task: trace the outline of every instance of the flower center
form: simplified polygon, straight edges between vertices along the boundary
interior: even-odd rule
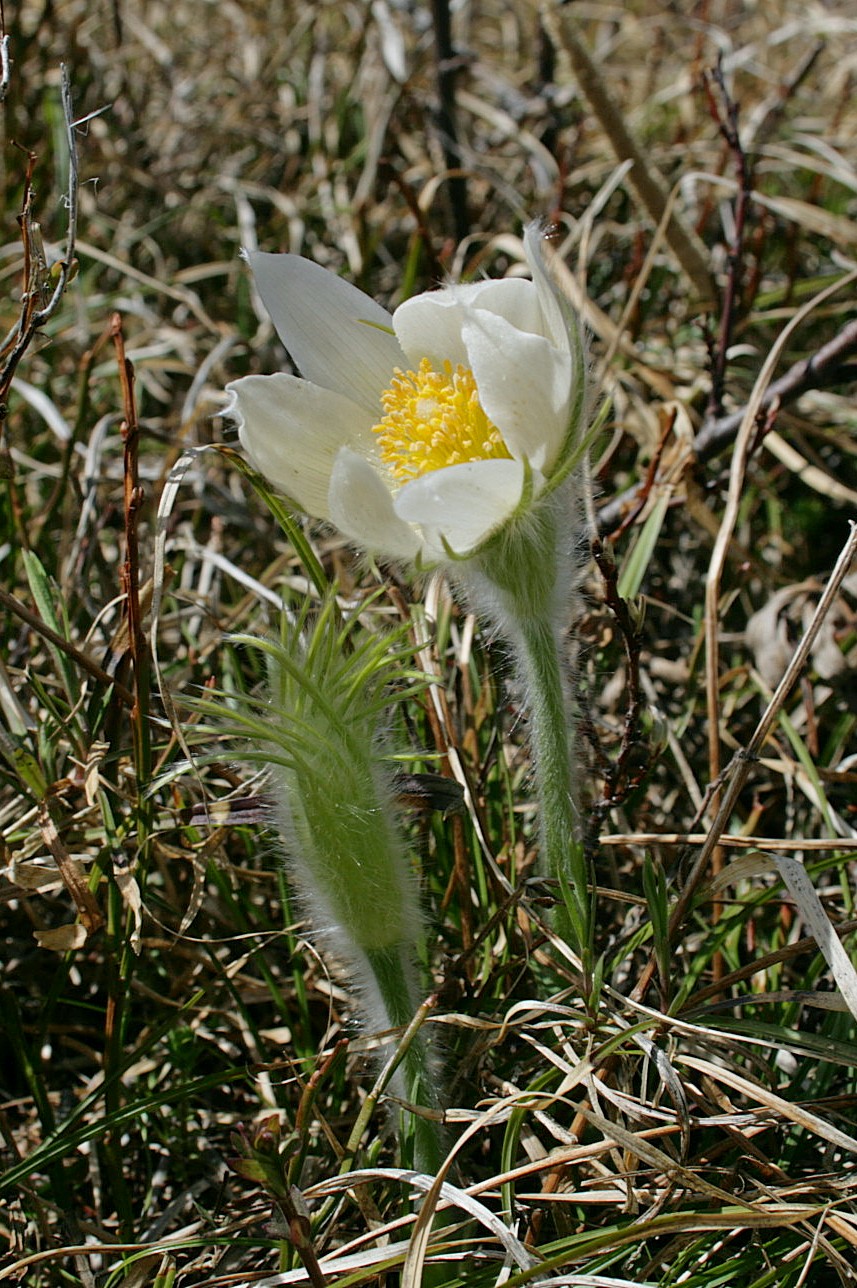
[[[439,469],[476,460],[512,459],[500,432],[487,416],[479,401],[475,379],[471,370],[460,364],[454,369],[448,360],[441,372],[435,371],[427,358],[423,358],[417,372],[396,370],[391,385],[380,396],[385,415],[374,427],[381,458],[396,481],[407,482]]]

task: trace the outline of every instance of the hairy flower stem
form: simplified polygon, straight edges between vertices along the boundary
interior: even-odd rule
[[[406,1029],[413,1021],[419,1007],[410,955],[406,945],[393,945],[387,948],[367,951],[367,958],[391,1027]],[[425,1038],[421,1030],[413,1036],[404,1054],[400,1068],[405,1099],[418,1108],[436,1109],[439,1102],[435,1093],[438,1070],[434,1071]],[[400,1135],[404,1143],[409,1141],[413,1160],[403,1159],[406,1166],[411,1160],[415,1169],[433,1176],[437,1174],[445,1157],[438,1121],[418,1113],[408,1115],[403,1111]]]
[[[589,893],[589,872],[582,845],[576,830],[570,735],[573,726],[567,701],[556,635],[552,623],[542,618],[519,621],[519,664],[529,695],[531,736],[534,771],[540,806],[540,833],[542,860],[549,874],[559,882],[563,897],[559,917],[559,928],[568,934],[581,959],[587,992],[592,970],[592,900]]]
[[[514,649],[529,708],[534,776],[540,809],[541,859],[549,875],[558,880],[562,896],[557,927],[577,951],[582,963],[586,995],[591,984],[593,965],[593,895],[589,895],[590,873],[576,825],[573,774],[573,724],[561,657],[561,625],[564,609],[573,587],[576,558],[562,535],[567,526],[572,483],[530,510],[519,523],[510,526],[480,558],[479,577],[461,581],[491,615]]]

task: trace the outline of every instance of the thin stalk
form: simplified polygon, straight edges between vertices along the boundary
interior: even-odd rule
[[[560,882],[573,944],[580,956],[586,980],[591,977],[593,920],[588,867],[581,841],[577,833],[571,765],[569,712],[556,634],[552,623],[541,616],[518,621],[519,639],[519,662],[530,698],[530,729],[535,775],[540,807],[539,826],[543,861],[550,875]]]
[[[105,1109],[108,1119],[118,1116],[124,1107],[122,1079],[116,1075],[123,1065],[123,1034],[127,1020],[128,981],[125,960],[127,950],[126,917],[120,893],[114,880],[108,885],[107,906],[107,941],[110,946],[107,961],[107,1004],[106,1008],[103,1060],[105,1091]],[[121,1145],[121,1131],[118,1126],[109,1128],[104,1134],[102,1145],[104,1164],[110,1179],[111,1194],[117,1210],[122,1237],[130,1240],[135,1237],[134,1210],[123,1166],[123,1153]]]
[[[573,496],[570,480],[527,512],[518,523],[509,525],[480,556],[477,575],[468,585],[488,615],[492,617],[514,649],[528,705],[535,786],[540,809],[539,820],[542,865],[559,882],[562,895],[557,928],[580,956],[587,999],[593,977],[593,895],[589,896],[589,867],[576,819],[572,770],[571,717],[560,646],[564,612],[574,579],[575,555],[562,531]]]

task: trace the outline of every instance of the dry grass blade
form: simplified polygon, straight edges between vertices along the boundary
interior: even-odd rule
[[[773,858],[779,873],[799,908],[802,916],[813,935],[829,967],[841,994],[852,1015],[857,1019],[857,971],[845,950],[802,863],[784,855],[774,853]]]
[[[576,21],[569,13],[562,11],[558,14],[546,7],[542,12],[542,19],[557,44],[568,54],[579,82],[603,129],[619,161],[631,160],[630,178],[653,222],[657,225],[664,221],[666,239],[694,288],[701,306],[706,307],[716,296],[707,254],[696,236],[670,207],[668,190],[625,124],[621,110],[606,88],[604,80],[579,35]]]
[[[715,1083],[720,1082],[779,1115],[849,1154],[857,1153],[857,1140],[813,1113],[744,1078],[732,1070],[687,1054],[680,1062],[686,1067],[706,1075]]]
[[[711,815],[716,815],[720,804],[721,745],[719,640],[721,583],[728,547],[732,541],[740,507],[752,435],[757,431],[758,420],[766,392],[790,336],[817,309],[841,289],[857,279],[857,271],[823,291],[798,311],[778,337],[763,365],[755,384],[737,435],[731,463],[727,502],[714,546],[706,578],[705,609],[705,638],[706,702],[708,718],[709,782],[714,785],[709,804]],[[710,850],[711,874],[716,877],[723,865],[723,854],[718,842]],[[721,908],[717,901],[712,910],[714,921],[719,920]],[[715,961],[715,973],[722,971],[722,962]]]
[[[800,642],[786,671],[745,749],[735,755],[726,772],[723,791],[716,816],[706,837],[706,841],[696,859],[671,915],[671,933],[675,933],[685,915],[695,890],[723,833],[755,759],[759,755],[784,701],[805,665],[809,652],[843,580],[849,571],[857,550],[857,525],[852,525],[851,534],[830,577],[808,628]]]
[[[790,336],[807,318],[827,300],[857,279],[856,270],[822,292],[800,309],[779,335],[760,372],[742,419],[732,458],[727,506],[721,521],[706,580],[706,666],[710,741],[711,782],[716,781],[720,772],[719,742],[718,663],[719,600],[721,581],[728,547],[733,537],[743,490],[748,453],[767,389]]]

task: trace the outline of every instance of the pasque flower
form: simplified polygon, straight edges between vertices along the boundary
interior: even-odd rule
[[[588,869],[576,826],[574,757],[560,634],[578,565],[574,500],[580,465],[588,445],[585,355],[579,322],[545,267],[539,230],[530,225],[523,238],[531,279],[512,278],[449,286],[411,298],[390,314],[363,293],[315,264],[294,255],[251,254],[248,258],[262,299],[302,378],[285,373],[242,378],[227,386],[241,441],[255,468],[308,514],[330,522],[363,549],[420,566],[445,564],[459,588],[513,645],[529,708],[543,860],[563,891],[565,911],[559,921],[580,952],[585,977],[591,978],[592,907]]]
[[[286,373],[247,377],[228,384],[230,415],[238,422],[240,440],[255,467],[308,514],[329,521],[356,543],[371,552],[426,564],[472,554],[505,524],[556,485],[579,455],[585,403],[583,350],[577,320],[545,270],[537,228],[530,227],[523,238],[532,280],[513,278],[446,287],[410,298],[391,314],[353,286],[300,256],[254,253],[248,256],[261,297],[302,378]]]

